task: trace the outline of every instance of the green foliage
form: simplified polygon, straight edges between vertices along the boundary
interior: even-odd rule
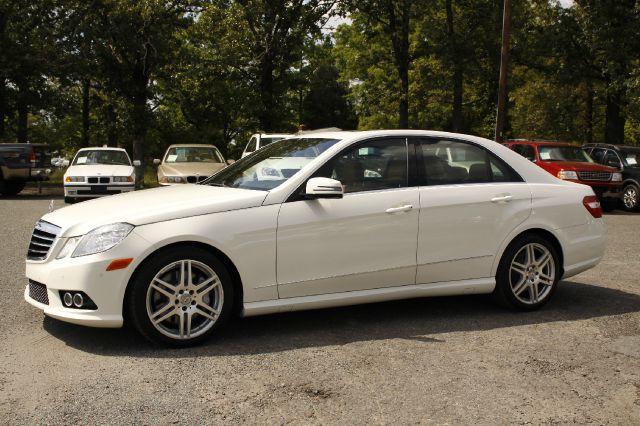
[[[0,0],[0,141],[46,142],[69,158],[81,145],[116,145],[128,148],[135,158],[148,161],[161,156],[169,143],[214,143],[229,158],[238,158],[250,134],[259,131],[294,131],[301,122],[310,128],[331,127],[368,129],[400,127],[405,119],[409,127],[460,131],[492,138],[494,131],[503,0],[301,0],[285,1],[253,0],[44,0]],[[570,9],[548,0],[528,0],[514,3],[507,129],[507,136],[580,141],[640,143],[640,1],[576,0]],[[329,17],[338,12],[348,17],[333,33],[321,30]]]

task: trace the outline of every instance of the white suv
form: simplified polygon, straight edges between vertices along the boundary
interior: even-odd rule
[[[258,133],[252,135],[243,152],[241,157],[244,157],[269,144],[273,142],[294,136],[295,135],[289,134],[272,134]]]

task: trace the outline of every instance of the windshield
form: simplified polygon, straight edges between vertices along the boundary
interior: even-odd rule
[[[587,162],[592,163],[594,162],[588,154],[578,147],[568,146],[544,146],[538,145],[538,154],[541,161],[559,161],[582,162]]]
[[[318,156],[339,141],[338,139],[310,138],[301,138],[299,139],[289,139],[277,142],[257,151],[252,155],[245,157],[219,172],[203,183],[216,186],[225,186],[237,188],[269,191],[285,182]]]
[[[217,149],[210,147],[190,147],[187,146],[183,147],[173,147],[168,149],[164,162],[167,163],[184,163],[197,162],[218,163],[222,163],[224,162],[220,154]]]
[[[631,167],[640,167],[640,148],[625,148],[620,151],[621,156],[626,166]]]
[[[125,165],[130,166],[131,164],[128,156],[125,151],[115,150],[83,150],[78,152],[78,153],[73,161],[72,165],[93,165],[97,164],[110,165]]]
[[[272,143],[273,142],[278,141],[284,139],[284,137],[264,137],[264,136],[260,138],[260,143],[261,147],[263,147]]]

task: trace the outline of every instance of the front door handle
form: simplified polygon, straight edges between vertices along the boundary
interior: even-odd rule
[[[512,200],[513,197],[511,195],[507,194],[501,194],[503,195],[498,195],[491,198],[491,202],[496,203],[504,202],[508,202]]]
[[[410,211],[413,207],[412,205],[408,204],[400,206],[397,207],[393,207],[386,209],[386,213],[392,214],[393,213],[403,212]]]

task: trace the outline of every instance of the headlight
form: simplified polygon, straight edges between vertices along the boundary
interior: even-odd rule
[[[113,177],[113,182],[115,183],[134,182],[134,178],[132,174],[131,176],[117,176]]]
[[[85,182],[85,177],[83,176],[68,176],[65,178],[65,182]]]
[[[161,183],[184,183],[184,179],[182,177],[178,176],[165,176],[161,178]]]
[[[77,257],[94,254],[106,251],[116,246],[130,233],[134,226],[127,223],[117,223],[99,227],[80,237],[69,238],[57,258],[59,259],[67,256],[70,252],[72,257]]]
[[[562,170],[558,172],[557,176],[559,179],[570,180],[578,180],[578,176],[576,172],[574,171],[573,171]]]
[[[622,181],[622,174],[618,172],[613,172],[611,180],[614,182],[618,182]]]
[[[261,169],[263,175],[268,176],[274,176],[279,177],[280,175],[279,171],[277,169],[269,167],[265,167]]]

